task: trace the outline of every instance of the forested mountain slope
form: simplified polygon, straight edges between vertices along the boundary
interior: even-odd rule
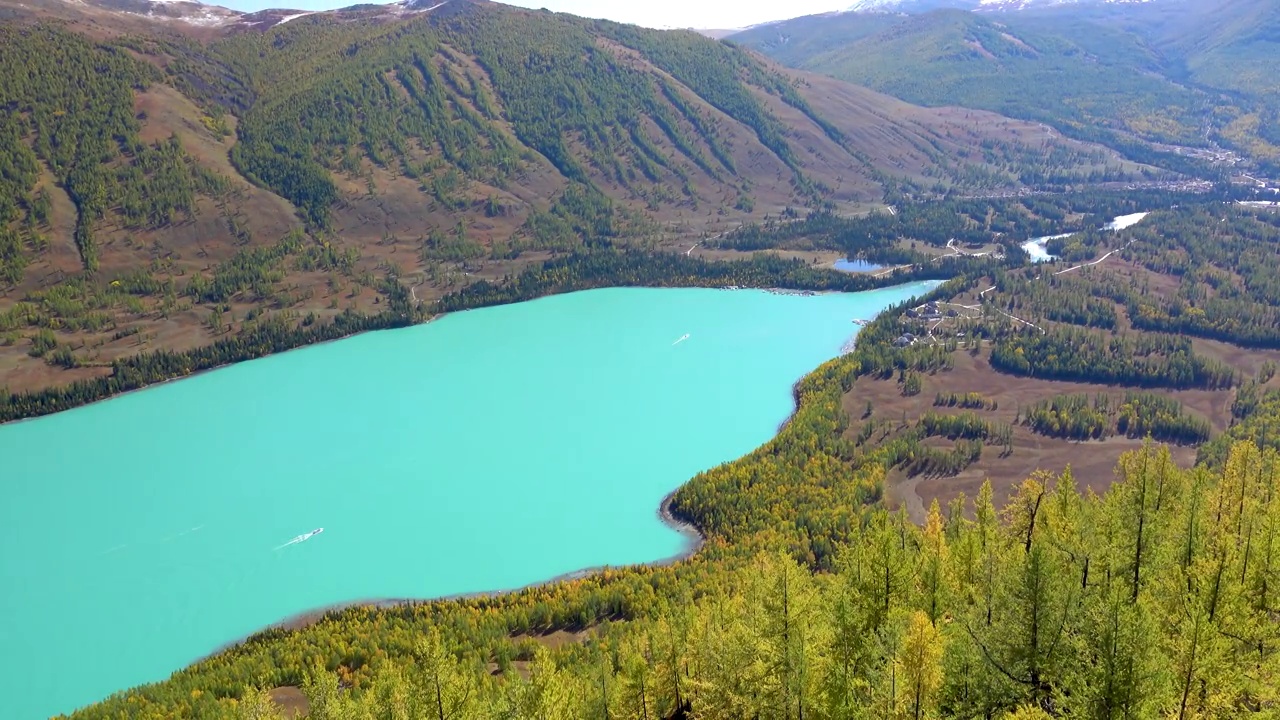
[[[1272,127],[1277,106],[1275,34],[1280,23],[1275,4],[1257,0],[1106,4],[1085,3],[1013,12],[974,12],[951,9],[920,14],[852,13],[809,17],[758,27],[730,37],[731,41],[766,53],[790,65],[824,73],[927,105],[965,105],[1045,121],[1077,137],[1100,141],[1125,150],[1133,157],[1159,158],[1148,143],[1203,147],[1221,143],[1268,165],[1280,157]]]
[[[1163,54],[1174,69],[1184,71],[1189,79],[1208,87],[1235,89],[1262,95],[1275,95],[1280,88],[1275,81],[1273,72],[1280,60],[1276,54],[1276,31],[1280,24],[1280,7],[1265,0],[1222,0],[1218,2],[1187,0],[1136,6],[1089,5],[1078,8],[1074,14],[1088,22],[1104,24],[1131,32],[1147,40]]]
[[[424,5],[366,6],[296,17],[275,12],[241,15],[193,3],[67,3],[8,4],[0,31],[0,97],[9,111],[0,122],[4,186],[0,193],[0,386],[20,390],[110,374],[113,363],[144,350],[186,350],[266,324],[323,323],[346,310],[372,313],[386,307],[391,277],[415,300],[428,300],[478,278],[496,279],[531,262],[583,247],[687,247],[699,237],[734,228],[743,218],[827,206],[853,211],[890,200],[954,193],[984,194],[1145,177],[1141,169],[1106,150],[1049,136],[1037,125],[978,112],[922,109],[861,88],[777,68],[742,50],[686,32],[661,32],[470,0]]]

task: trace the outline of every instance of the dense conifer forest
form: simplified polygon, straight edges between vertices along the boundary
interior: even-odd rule
[[[226,191],[227,181],[193,163],[175,139],[147,145],[138,138],[138,124],[133,111],[133,90],[157,79],[155,68],[132,58],[120,49],[97,47],[81,36],[46,27],[29,30],[0,26],[0,95],[12,109],[5,113],[0,133],[5,139],[0,166],[5,168],[4,200],[0,200],[0,226],[8,226],[0,237],[0,273],[11,283],[20,278],[28,256],[18,249],[22,238],[35,247],[48,242],[36,238],[38,227],[48,221],[48,200],[31,194],[38,172],[37,158],[47,164],[77,206],[75,241],[86,270],[98,268],[98,252],[94,237],[94,224],[111,211],[128,227],[145,228],[168,224],[182,214],[192,214],[196,194],[217,195]],[[25,231],[14,231],[9,224],[18,214],[18,206],[25,206]],[[32,136],[31,146],[20,140]]]

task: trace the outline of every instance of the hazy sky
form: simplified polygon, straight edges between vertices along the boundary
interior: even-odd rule
[[[656,27],[687,27],[711,29],[737,28],[759,23],[840,9],[852,4],[853,0],[783,0],[657,0],[507,0],[508,4],[570,13]],[[246,11],[280,7],[317,10],[348,6],[370,0],[202,0],[207,2]]]

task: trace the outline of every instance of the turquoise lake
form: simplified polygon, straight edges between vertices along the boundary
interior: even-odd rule
[[[859,327],[851,322],[931,289],[932,282],[861,293],[806,296],[698,289],[605,289],[450,315],[425,326],[372,333],[229,367],[46,418],[0,427],[5,496],[0,519],[0,717],[23,720],[67,712],[130,686],[159,680],[217,648],[304,610],[361,599],[413,598],[517,587],[587,567],[654,561],[682,552],[686,539],[659,521],[660,499],[698,472],[739,457],[768,440],[792,410],[791,384],[843,348]],[[298,544],[289,541],[320,526],[324,532]]]

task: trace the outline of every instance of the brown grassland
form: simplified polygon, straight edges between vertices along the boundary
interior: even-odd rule
[[[1038,470],[1060,473],[1069,467],[1078,483],[1102,494],[1114,480],[1114,470],[1121,454],[1141,446],[1144,440],[1116,435],[1102,440],[1080,441],[1044,436],[1016,422],[1027,408],[1058,395],[1108,395],[1118,400],[1130,389],[1118,386],[1014,376],[992,369],[985,346],[975,353],[962,337],[960,348],[953,353],[954,368],[923,375],[919,394],[905,395],[900,381],[860,377],[843,397],[843,407],[850,420],[845,436],[855,439],[867,422],[880,423],[890,429],[877,430],[872,440],[891,438],[924,413],[955,414],[972,411],[987,420],[1013,426],[1012,453],[1003,453],[999,447],[989,447],[976,462],[955,475],[917,474],[910,476],[900,468],[889,472],[886,493],[892,506],[904,508],[915,523],[923,522],[929,504],[936,500],[944,507],[960,494],[973,498],[985,480],[990,480],[998,503],[1004,503],[1030,474]],[[1179,402],[1187,413],[1208,420],[1215,437],[1234,423],[1231,408],[1236,389],[1210,390],[1197,389],[1179,390],[1162,389],[1155,391]],[[1178,289],[1179,279],[1150,271],[1117,255],[1098,265],[1080,269],[1076,280],[1087,283],[1106,274],[1146,284],[1156,296],[1172,295]],[[1234,368],[1245,378],[1256,376],[1266,362],[1276,360],[1275,352],[1249,349],[1218,341],[1197,338],[1192,341],[1196,353]],[[950,300],[956,313],[934,324],[933,337],[922,338],[921,342],[940,342],[979,305],[977,291],[970,290]],[[978,393],[995,406],[982,409],[933,407],[938,393]],[[1197,449],[1190,446],[1173,446],[1171,455],[1180,466],[1189,467],[1196,463]],[[1118,331],[1132,331],[1124,306],[1117,303]],[[925,446],[949,450],[956,444],[944,438],[928,438]],[[1280,378],[1271,378],[1263,388],[1280,388]],[[1058,324],[1037,318],[1037,323],[1049,329]],[[874,408],[871,417],[865,417],[868,402]],[[976,286],[987,288],[991,283],[985,280]]]

